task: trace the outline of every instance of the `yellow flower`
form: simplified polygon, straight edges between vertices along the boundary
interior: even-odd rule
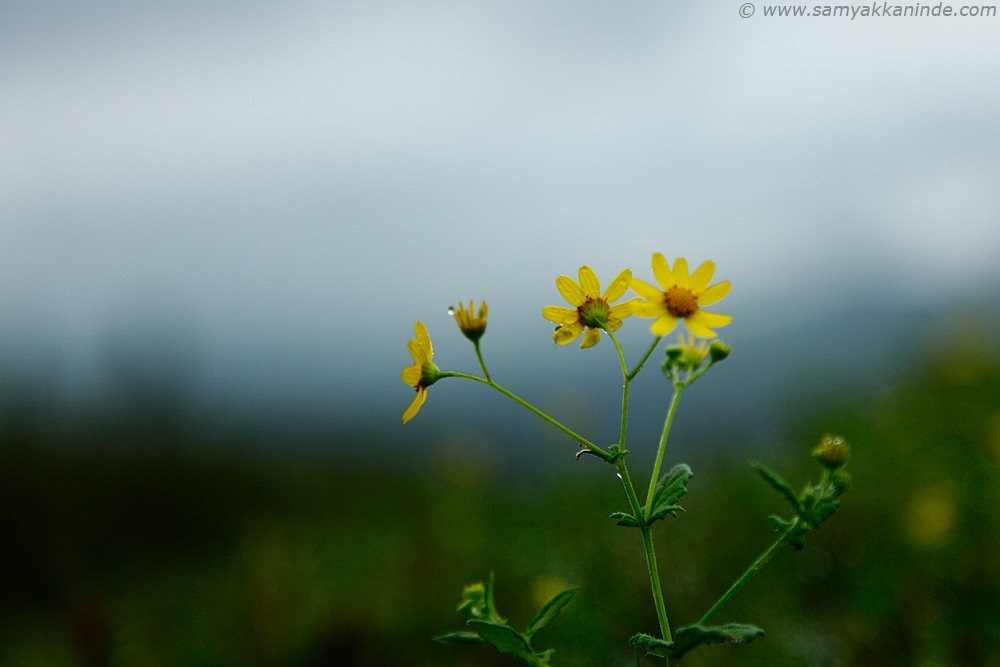
[[[579,284],[568,276],[560,276],[555,283],[560,293],[573,308],[547,306],[543,308],[543,317],[549,321],[559,325],[553,335],[553,341],[563,346],[576,339],[586,329],[581,348],[591,347],[600,341],[600,329],[612,332],[621,327],[624,318],[632,315],[639,304],[639,299],[635,298],[615,306],[609,305],[623,296],[628,288],[631,278],[631,270],[625,269],[615,277],[602,295],[599,281],[593,270],[585,265],[578,270]]]
[[[674,330],[680,320],[684,320],[686,327],[693,335],[711,339],[717,335],[712,328],[725,326],[731,322],[732,317],[704,311],[701,307],[715,303],[727,295],[731,287],[728,281],[708,287],[716,267],[712,261],[705,261],[692,276],[685,259],[677,259],[672,270],[662,254],[655,253],[652,260],[653,273],[662,290],[637,279],[631,279],[631,288],[647,301],[640,304],[635,311],[640,317],[657,317],[649,329],[654,335],[665,336]]]
[[[708,353],[706,348],[707,340],[702,339],[696,347],[696,340],[695,336],[691,335],[689,340],[686,342],[683,334],[679,334],[678,338],[680,347],[682,348],[682,356],[687,363],[693,368],[698,368],[703,362]]]
[[[460,301],[457,311],[454,307],[450,307],[448,312],[454,316],[459,327],[463,334],[469,339],[474,342],[480,339],[485,332],[487,324],[487,305],[483,301],[477,317],[472,315],[474,311],[473,301],[470,300],[469,308],[467,312]]]
[[[426,388],[438,380],[439,369],[432,363],[433,349],[426,327],[422,322],[418,321],[415,325],[416,339],[411,339],[408,343],[408,349],[414,361],[413,365],[403,369],[401,376],[402,381],[416,388],[416,397],[402,416],[404,424],[415,416],[426,399]]]

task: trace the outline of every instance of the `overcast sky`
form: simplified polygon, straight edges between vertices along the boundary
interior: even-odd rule
[[[7,356],[29,357],[41,339],[64,351],[69,368],[97,355],[108,334],[177,327],[195,340],[200,366],[211,381],[234,377],[274,389],[288,369],[321,369],[332,384],[347,385],[372,372],[385,377],[402,411],[411,394],[398,380],[414,320],[424,319],[436,341],[460,345],[444,310],[458,298],[489,299],[497,350],[552,349],[541,306],[560,303],[553,279],[590,263],[605,282],[626,265],[649,281],[651,254],[717,262],[717,279],[733,281],[733,293],[715,309],[739,317],[729,329],[764,330],[861,299],[946,301],[998,283],[1000,226],[1000,18],[781,18],[740,15],[741,1],[578,1],[568,2],[3,3],[0,8],[0,283]]]

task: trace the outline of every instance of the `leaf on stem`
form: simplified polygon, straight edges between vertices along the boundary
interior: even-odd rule
[[[514,655],[520,658],[524,659],[533,654],[527,640],[521,633],[504,625],[487,621],[469,621],[469,626],[478,633],[483,640],[499,652],[508,655]]]
[[[443,635],[433,638],[433,641],[444,643],[467,644],[471,643],[478,644],[485,643],[481,636],[475,633],[467,632],[457,632]]]
[[[652,510],[648,523],[658,519],[663,519],[668,514],[676,518],[678,512],[683,511],[682,507],[676,504],[679,499],[688,493],[686,485],[695,474],[687,464],[682,463],[676,465],[659,480],[654,491]]]
[[[699,646],[720,643],[729,643],[733,644],[748,643],[765,634],[763,630],[752,625],[728,624],[722,626],[706,627],[695,625],[678,629],[673,636],[675,640],[669,642],[643,634],[633,636],[630,640],[630,644],[643,648],[648,655],[677,660],[693,649]]]
[[[798,497],[787,482],[776,473],[757,461],[751,461],[750,464],[761,476],[767,482],[787,499],[797,514],[801,513],[802,508]]]
[[[538,631],[549,625],[560,613],[564,607],[568,604],[579,588],[574,587],[562,591],[544,604],[529,624],[524,636],[529,639]]]

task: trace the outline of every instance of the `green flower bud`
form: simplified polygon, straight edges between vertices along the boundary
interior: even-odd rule
[[[711,344],[708,351],[713,363],[719,362],[727,358],[730,355],[731,347],[719,340],[715,340]]]
[[[826,435],[821,440],[820,444],[812,453],[813,458],[822,465],[830,470],[836,470],[844,466],[850,458],[850,447],[842,437],[837,436]]]

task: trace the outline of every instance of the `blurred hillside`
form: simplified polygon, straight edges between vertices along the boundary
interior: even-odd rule
[[[462,586],[496,572],[501,612],[523,624],[546,594],[565,584],[582,588],[564,616],[538,638],[566,665],[629,664],[628,636],[655,628],[639,540],[605,517],[626,504],[617,480],[588,456],[577,462],[544,431],[516,420],[491,431],[502,410],[483,420],[454,420],[432,438],[385,442],[395,431],[356,419],[354,426],[292,414],[237,423],[230,418],[214,421],[185,397],[183,374],[167,364],[145,363],[119,349],[109,357],[109,397],[67,410],[44,373],[7,374],[0,416],[0,503],[5,528],[0,560],[0,653],[4,665],[507,665],[484,647],[440,647],[428,638],[462,626],[454,611]],[[716,620],[755,623],[769,635],[749,647],[712,647],[688,658],[690,665],[1000,665],[1000,514],[1000,361],[996,323],[955,314],[944,329],[915,329],[912,319],[895,319],[901,329],[863,348],[836,342],[845,331],[824,323],[751,363],[735,357],[710,373],[682,404],[669,456],[693,464],[696,474],[681,517],[664,525],[657,545],[668,603],[676,623],[693,622],[773,539],[764,517],[783,510],[781,499],[759,482],[744,461],[757,457],[798,485],[815,473],[807,455],[822,432],[841,432],[855,447],[850,469],[855,481],[837,515],[810,537],[805,551],[782,553]],[[647,474],[648,454],[637,426],[631,466],[637,479]],[[740,427],[756,433],[756,420],[768,424],[767,437],[739,437]],[[648,407],[637,402],[632,412],[639,423]],[[711,422],[713,411],[726,417],[725,428]],[[442,391],[431,399],[454,400]]]

